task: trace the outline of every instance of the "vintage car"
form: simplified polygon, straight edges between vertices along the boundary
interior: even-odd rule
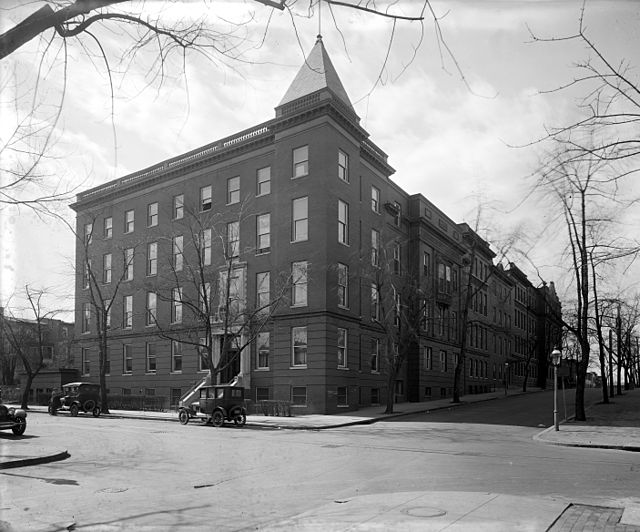
[[[15,435],[23,435],[26,429],[26,414],[25,410],[18,408],[10,407],[0,403],[0,430],[12,430]]]
[[[185,425],[193,418],[198,418],[217,427],[221,426],[225,421],[232,422],[237,426],[243,426],[246,422],[246,409],[244,403],[244,388],[240,386],[226,385],[206,385],[200,387],[197,399],[191,402],[180,401],[178,416],[181,424]]]
[[[70,415],[76,417],[80,411],[87,413],[92,413],[93,417],[97,417],[101,414],[100,401],[100,385],[86,382],[73,382],[62,385],[62,393],[52,395],[48,408],[49,415],[56,415],[58,411],[69,411]]]

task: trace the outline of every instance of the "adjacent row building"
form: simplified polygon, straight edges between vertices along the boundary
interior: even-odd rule
[[[383,403],[390,392],[396,401],[419,401],[452,396],[454,370],[465,326],[467,334],[463,393],[480,393],[527,380],[534,385],[545,371],[550,344],[557,341],[559,304],[552,285],[537,289],[515,265],[494,265],[495,253],[468,225],[454,222],[421,194],[408,194],[389,178],[394,172],[384,151],[368,137],[325,50],[320,37],[275,111],[275,119],[79,194],[72,208],[77,212],[76,355],[84,379],[98,380],[97,316],[92,302],[96,296],[90,277],[97,278],[100,298],[110,303],[107,380],[110,394],[165,397],[167,406],[176,404],[182,394],[207,374],[200,348],[185,340],[200,325],[190,319],[199,299],[224,285],[246,309],[274,301],[273,314],[221,375],[226,381],[238,375],[251,400],[286,400],[300,413],[330,413]],[[400,314],[411,310],[402,293],[409,286],[421,293],[420,325],[392,389],[388,389],[386,369],[398,346],[389,338],[389,309],[396,313],[390,325],[401,327]],[[223,306],[210,309],[215,334],[222,336]],[[473,287],[466,323],[461,323],[470,273]],[[220,344],[212,348],[220,356]]]

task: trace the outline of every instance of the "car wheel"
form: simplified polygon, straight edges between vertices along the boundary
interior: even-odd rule
[[[55,408],[50,404],[49,406],[48,404],[48,413],[53,416],[55,416],[57,413]]]
[[[18,425],[14,426],[12,430],[15,435],[23,435],[26,430],[26,419],[24,418],[18,418],[17,421]]]
[[[92,411],[93,416],[97,418],[98,417],[99,417],[101,412],[101,408],[99,406],[95,406]]]
[[[213,413],[212,420],[214,426],[219,427],[223,425],[224,421],[224,417],[222,412],[218,410]]]
[[[90,412],[93,411],[96,406],[95,401],[91,400],[86,400],[83,406],[83,410],[86,412]]]
[[[74,417],[78,416],[79,410],[79,406],[75,403],[70,406],[70,414],[73,418]]]
[[[180,409],[178,416],[180,424],[184,425],[188,424],[189,420],[189,415],[187,411],[183,409],[181,411]]]
[[[245,425],[246,423],[246,415],[243,413],[239,413],[234,416],[234,424],[241,427]]]

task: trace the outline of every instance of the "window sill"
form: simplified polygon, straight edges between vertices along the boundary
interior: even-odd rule
[[[155,375],[158,373],[155,371],[147,371],[146,370],[145,375]]]
[[[306,303],[302,304],[295,304],[290,306],[290,308],[304,308],[308,306],[308,304]]]
[[[290,366],[289,369],[294,370],[300,370],[307,369],[307,364],[303,365]]]
[[[128,372],[130,373],[123,373],[122,376],[127,377],[129,377],[133,375],[132,372]]]
[[[270,368],[268,367],[258,367],[260,368],[255,368],[255,370],[253,371],[260,372],[269,372],[270,370]]]
[[[337,369],[341,371],[350,371],[350,368],[345,366],[338,366]]]
[[[337,405],[337,408],[347,408],[350,406],[348,405]]]
[[[350,311],[350,307],[348,306],[343,305],[339,304],[337,305],[339,309],[348,311],[349,309]]]
[[[371,370],[371,374],[378,375],[381,373],[377,370]]]
[[[180,375],[182,374],[182,370],[177,370],[175,371],[171,371],[170,374],[173,375]]]
[[[270,248],[264,248],[266,249],[261,249],[256,252],[256,256],[265,255],[270,253]]]
[[[290,244],[300,243],[302,242],[306,242],[310,239],[307,238],[305,239],[294,240],[290,241]]]

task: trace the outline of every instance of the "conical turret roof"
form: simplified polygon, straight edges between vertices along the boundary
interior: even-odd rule
[[[279,107],[321,90],[327,89],[349,109],[354,115],[356,114],[346,92],[323,44],[322,38],[319,34],[316,42],[305,62],[300,69],[278,106]]]

